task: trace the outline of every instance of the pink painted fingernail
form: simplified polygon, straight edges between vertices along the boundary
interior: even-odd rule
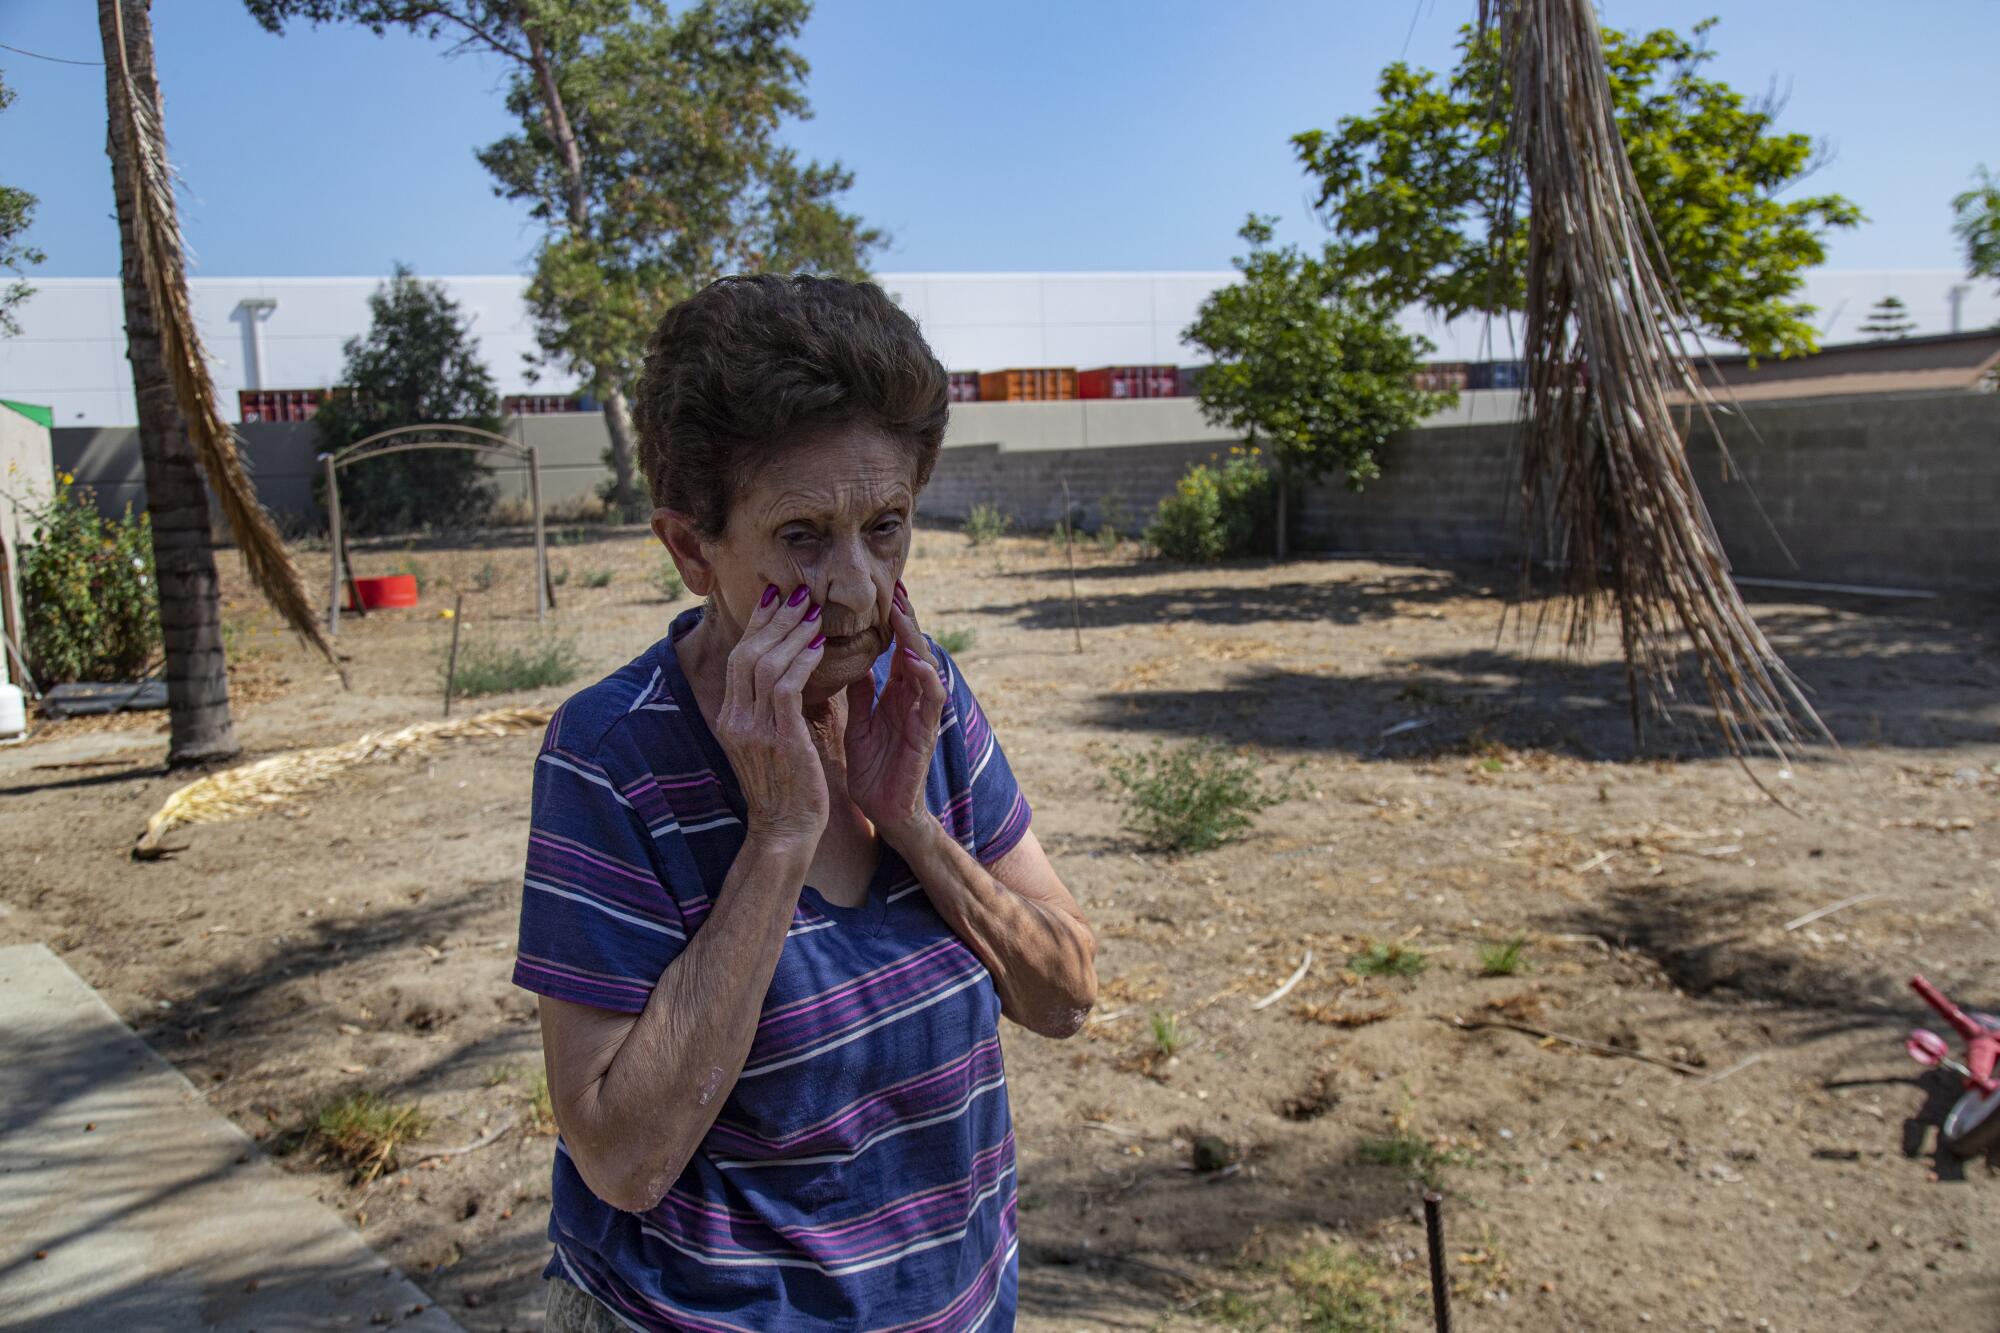
[[[766,589],[760,602],[760,608],[768,608],[775,599],[781,595],[781,590],[776,584],[769,584]]]
[[[826,635],[822,633],[815,636],[806,646],[807,651],[816,650],[822,647],[826,641]]]
[[[926,664],[923,657],[911,649],[905,648],[903,650],[904,655],[914,662],[921,664]]]
[[[817,620],[821,613],[822,609],[820,604],[814,602],[803,617],[803,621],[810,622]]]
[[[795,608],[809,596],[809,585],[800,584],[788,600],[787,605]]]

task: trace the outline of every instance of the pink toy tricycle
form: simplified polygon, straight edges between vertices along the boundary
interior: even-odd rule
[[[1968,1015],[1920,975],[1912,977],[1910,985],[1968,1044],[1964,1064],[1950,1058],[1947,1041],[1924,1027],[1912,1030],[1906,1042],[1906,1051],[1920,1064],[1934,1068],[1940,1066],[1963,1076],[1965,1090],[1946,1116],[1940,1131],[1940,1144],[1960,1158],[1972,1158],[2000,1146],[2000,1080],[1995,1077],[1996,1062],[2000,1062],[2000,1017],[1985,1013]]]

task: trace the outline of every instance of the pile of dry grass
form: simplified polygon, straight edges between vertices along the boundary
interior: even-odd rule
[[[362,764],[424,753],[446,740],[502,736],[543,727],[552,715],[548,709],[525,707],[492,711],[472,716],[417,723],[392,731],[372,732],[338,745],[289,752],[200,778],[174,791],[150,820],[131,853],[138,859],[155,859],[180,849],[163,846],[161,841],[172,829],[189,824],[224,822],[278,806],[323,784],[341,772]]]

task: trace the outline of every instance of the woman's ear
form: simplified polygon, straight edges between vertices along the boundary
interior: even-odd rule
[[[705,597],[714,591],[716,580],[714,565],[705,555],[703,538],[689,517],[671,509],[662,507],[654,510],[651,517],[651,528],[673,558],[688,592],[698,597]]]

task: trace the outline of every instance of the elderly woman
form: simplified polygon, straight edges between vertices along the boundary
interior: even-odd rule
[[[668,311],[648,347],[637,427],[659,535],[690,590],[707,598],[634,662],[570,699],[551,722],[536,768],[516,983],[538,993],[557,1140],[552,1195],[549,1329],[1009,1328],[1016,1278],[1014,1147],[997,1024],[1002,1015],[1047,1037],[1075,1033],[1095,999],[1094,938],[1029,826],[1029,808],[962,672],[922,630],[903,576],[917,498],[937,458],[948,411],[947,379],[913,323],[872,284],[766,276],[724,279]]]

